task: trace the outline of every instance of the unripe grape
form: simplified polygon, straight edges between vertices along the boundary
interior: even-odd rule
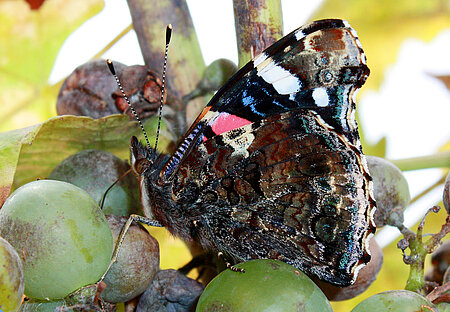
[[[207,68],[206,68],[202,78],[197,87],[203,90],[213,91],[218,89],[224,85],[237,70],[237,67],[235,63],[227,59],[218,59],[209,64]]]
[[[244,269],[244,273],[234,271],[227,269],[214,278],[207,286],[200,298],[197,307],[197,312],[212,311],[277,311],[296,312],[300,310],[304,312],[311,311],[332,311],[329,301],[322,292],[307,275],[292,266],[280,261],[265,259],[247,261],[236,265],[237,268]]]
[[[355,307],[351,312],[375,312],[396,311],[400,312],[415,311],[438,311],[435,305],[433,304],[423,296],[414,292],[405,290],[392,290],[379,293],[364,300]]]
[[[113,247],[112,236],[104,215],[95,202],[84,190],[65,182],[50,180],[40,180],[26,184],[19,188],[10,195],[0,211],[0,235],[7,239],[18,252],[23,263],[25,282],[25,293],[28,297],[40,299],[58,299],[63,298],[80,287],[97,282],[105,271],[110,261]]]
[[[62,308],[66,306],[66,302],[64,300],[52,301],[43,301],[35,300],[31,299],[33,300],[26,301],[22,304],[19,311],[17,312],[53,312],[58,308]]]
[[[0,237],[0,310],[4,312],[13,312],[17,310],[22,300],[24,292],[24,281],[22,261],[16,251],[7,240]]]
[[[113,154],[105,151],[95,150],[85,150],[68,157],[53,169],[48,178],[54,180],[64,181],[75,185],[83,189],[89,193],[99,205],[107,189],[123,174],[131,168],[127,162],[120,159]],[[128,216],[132,213],[138,213],[140,201],[139,198],[139,188],[135,177],[130,173],[122,179],[108,191],[102,209],[105,214],[111,214]]]
[[[408,183],[400,170],[393,164],[385,159],[373,156],[366,156],[368,167],[373,180],[374,188],[374,192],[377,208],[375,212],[374,218],[377,228],[386,225],[396,226],[402,224],[404,219],[403,215],[403,211],[410,201],[410,196]]]

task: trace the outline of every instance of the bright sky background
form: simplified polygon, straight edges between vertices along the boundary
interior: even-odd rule
[[[387,158],[398,159],[432,154],[441,146],[450,139],[450,94],[443,83],[434,78],[429,74],[450,75],[450,29],[442,32],[431,42],[427,43],[414,39],[406,39],[400,50],[396,63],[387,70],[385,80],[379,89],[364,93],[359,99],[359,115],[366,131],[367,139],[376,143],[382,136],[387,136]],[[131,23],[128,7],[125,0],[106,0],[104,10],[84,24],[68,38],[61,49],[49,80],[50,83],[55,83],[69,74],[78,66],[87,61],[96,53],[109,43],[113,38]],[[206,65],[219,58],[227,58],[237,63],[237,52],[234,25],[232,0],[220,1],[187,0]],[[282,0],[285,34],[305,23],[320,1]],[[131,31],[103,56],[129,65],[144,64],[135,33]],[[438,168],[405,173],[413,197],[439,179],[441,172]],[[405,226],[410,226],[422,216],[425,210],[442,199],[442,187],[410,206],[405,216]],[[377,239],[382,246],[397,238],[398,232],[395,228],[385,228],[377,234]],[[367,61],[370,68],[370,54]]]

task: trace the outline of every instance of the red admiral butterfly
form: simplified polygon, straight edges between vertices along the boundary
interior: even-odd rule
[[[261,258],[279,259],[323,280],[341,286],[350,285],[356,278],[359,269],[369,261],[368,240],[376,230],[372,218],[375,208],[371,179],[361,147],[355,117],[355,95],[369,75],[364,53],[356,33],[345,20],[329,19],[313,22],[294,31],[271,46],[236,73],[215,95],[187,132],[173,156],[161,155],[155,150],[144,148],[134,136],[131,141],[132,166],[140,179],[142,202],[146,216],[155,220],[175,235],[187,241],[197,241],[206,249],[220,251],[239,261]]]

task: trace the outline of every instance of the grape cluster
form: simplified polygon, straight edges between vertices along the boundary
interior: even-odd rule
[[[132,175],[124,175],[130,168],[128,163],[107,152],[94,150],[86,150],[69,157],[54,168],[47,179],[28,183],[14,191],[0,209],[0,309],[5,312],[19,311],[90,310],[115,311],[120,303],[126,303],[127,311],[197,311],[300,311],[332,311],[329,301],[346,300],[363,293],[376,278],[383,262],[383,252],[374,239],[370,241],[371,261],[360,272],[354,285],[341,288],[313,279],[288,264],[273,260],[256,260],[237,264],[245,273],[224,270],[205,286],[176,270],[160,270],[158,241],[139,225],[132,222],[116,254],[122,230],[131,214],[140,214],[138,184]],[[377,202],[377,210],[374,217],[377,227],[389,225],[401,228],[403,224],[403,212],[410,202],[408,185],[401,171],[391,163],[381,158],[368,156],[367,163],[374,182],[374,195]],[[405,289],[380,293],[361,302],[352,311],[379,311],[407,309],[436,309],[435,305],[423,296]],[[441,284],[448,283],[448,262],[438,265]],[[443,201],[448,212],[449,177],[447,177]],[[441,250],[433,259],[443,258]]]
[[[0,292],[0,302],[4,302],[3,296],[8,296],[10,306],[0,305],[3,311],[15,311],[20,303],[24,292],[28,300],[21,304],[21,311],[51,311],[58,307],[78,307],[89,311],[99,301],[104,310],[114,310],[117,303],[128,302],[138,311],[164,311],[169,308],[178,311],[187,311],[197,305],[197,311],[264,311],[271,306],[283,311],[297,311],[296,307],[302,307],[302,311],[332,311],[328,300],[344,300],[352,298],[366,290],[375,278],[382,265],[382,251],[373,239],[370,245],[372,260],[360,273],[354,285],[341,288],[319,281],[314,281],[294,267],[275,260],[256,260],[236,265],[246,271],[242,273],[225,270],[210,282],[206,287],[175,270],[159,270],[159,244],[145,229],[133,223],[125,236],[115,262],[99,284],[97,283],[110,263],[114,245],[117,241],[128,216],[137,210],[131,203],[136,202],[137,184],[133,179],[126,178],[117,185],[113,187],[103,203],[103,212],[99,207],[108,186],[129,169],[128,165],[113,155],[104,151],[86,150],[72,156],[65,160],[54,169],[48,179],[28,183],[12,193],[0,211],[0,235],[6,239],[0,239],[0,260],[8,264],[0,287],[8,287]],[[375,194],[379,209],[376,216],[378,226],[399,224],[403,222],[402,213],[410,199],[406,182],[400,171],[390,163],[380,158],[368,157],[368,166],[374,178]],[[374,310],[375,306],[383,310],[398,305],[413,308],[424,304],[432,308],[433,304],[420,295],[406,291],[389,291],[369,298],[359,304],[353,311]]]

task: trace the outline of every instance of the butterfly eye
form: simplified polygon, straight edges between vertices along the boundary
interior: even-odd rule
[[[147,159],[143,158],[138,160],[137,160],[134,165],[134,168],[137,174],[138,172],[139,176],[141,174],[150,166],[150,161]]]

